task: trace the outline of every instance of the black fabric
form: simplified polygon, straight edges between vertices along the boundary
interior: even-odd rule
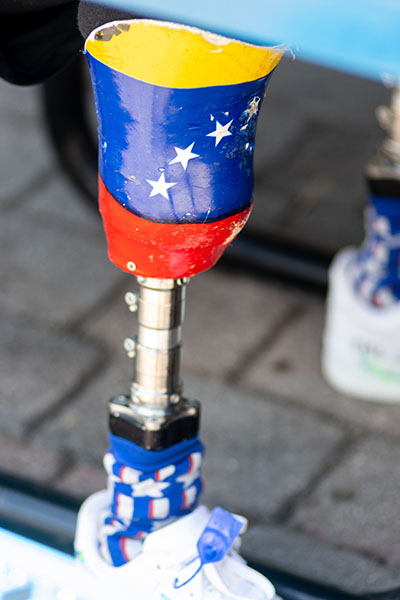
[[[58,71],[73,59],[83,47],[83,41],[78,29],[77,20],[78,2],[74,0],[33,0],[16,0],[12,2],[8,0],[0,0],[0,18],[1,24],[0,47],[0,77],[19,85],[28,85],[38,83],[46,79]]]
[[[83,1],[79,3],[78,20],[78,25],[83,38],[86,39],[93,30],[103,24],[111,21],[125,19],[131,19],[139,16],[131,12],[117,10],[97,4],[89,3]]]
[[[1,0],[0,5],[0,15],[15,14],[20,14],[42,10],[46,8],[54,7],[59,5],[66,4],[72,0]]]
[[[20,85],[29,85],[42,82],[66,66],[83,48],[84,41],[93,29],[107,22],[119,19],[135,18],[137,15],[131,12],[122,12],[99,5],[75,0],[0,0],[0,20],[1,24],[0,47],[0,77],[12,83]]]

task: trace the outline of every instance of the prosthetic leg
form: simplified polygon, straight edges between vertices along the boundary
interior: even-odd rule
[[[129,357],[135,358],[135,372],[129,395],[113,398],[110,403],[110,448],[104,462],[109,478],[108,490],[91,496],[80,510],[75,549],[98,577],[114,584],[122,597],[173,598],[239,598],[269,599],[275,595],[270,582],[246,565],[239,555],[239,534],[245,529],[245,519],[216,507],[212,513],[202,506],[196,508],[202,486],[201,475],[202,445],[198,438],[200,404],[183,398],[180,368],[185,292],[189,278],[213,266],[247,221],[252,203],[252,165],[257,117],[269,78],[282,53],[279,49],[254,46],[181,25],[147,20],[113,21],[95,30],[86,42],[99,122],[99,199],[111,260],[120,268],[137,276],[139,294],[128,293],[125,298],[131,311],[138,311],[138,337],[124,340]]]
[[[400,85],[394,89],[391,106],[378,108],[378,119],[388,134],[379,151],[366,168],[367,181],[370,192],[369,204],[366,213],[366,234],[364,244],[359,248],[346,248],[336,256],[330,269],[326,322],[323,341],[322,368],[327,381],[340,392],[366,400],[400,403],[400,213]]]

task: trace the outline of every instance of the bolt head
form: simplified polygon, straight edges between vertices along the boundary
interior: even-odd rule
[[[182,277],[184,278],[177,279],[177,285],[180,287],[185,285],[189,282],[189,278],[187,277]]]
[[[124,297],[125,301],[128,306],[130,311],[133,312],[137,311],[138,308],[137,303],[138,298],[138,294],[134,292],[127,292]]]
[[[130,358],[134,358],[136,350],[136,342],[134,339],[130,338],[126,338],[123,343],[123,346],[125,350]]]

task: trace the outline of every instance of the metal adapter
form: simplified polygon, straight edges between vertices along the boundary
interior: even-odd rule
[[[130,396],[120,396],[110,401],[110,427],[111,433],[130,440],[144,448],[154,450],[164,448],[196,435],[199,427],[200,403],[182,398],[182,382],[180,373],[182,340],[182,326],[184,317],[185,291],[189,279],[159,279],[138,277],[139,294],[130,292],[124,296],[131,312],[138,310],[138,335],[136,340],[128,337],[123,343],[129,357],[135,358],[135,371]]]
[[[385,195],[386,191],[390,195],[399,196],[400,172],[400,84],[393,88],[391,106],[380,106],[377,110],[377,117],[381,126],[387,133],[386,139],[384,140],[378,153],[366,167],[366,176],[372,180],[387,181],[386,186],[376,192]],[[393,186],[396,189],[392,190]]]

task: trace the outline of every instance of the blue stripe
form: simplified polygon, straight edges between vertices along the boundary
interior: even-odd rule
[[[188,455],[194,452],[204,453],[204,447],[197,437],[181,442],[163,450],[154,451],[145,449],[127,440],[109,433],[110,447],[110,451],[117,462],[148,473],[162,468],[171,464],[174,464],[186,459]]]
[[[165,223],[202,223],[220,220],[244,210],[251,204],[253,189],[252,164],[257,113],[250,117],[248,110],[251,102],[256,101],[260,107],[270,75],[258,80],[241,84],[190,89],[177,89],[152,85],[113,70],[88,54],[99,121],[99,170],[104,183],[114,198],[129,211],[148,220]],[[189,160],[186,170],[181,162],[170,163],[178,157],[175,148],[183,150],[192,145],[194,157]],[[154,187],[149,181],[155,182],[162,178],[174,185],[166,190],[166,197],[159,193],[151,197]],[[216,138],[208,135],[218,128],[217,121],[221,127],[233,122],[226,131],[231,135],[224,136],[216,146]]]
[[[400,197],[387,196],[383,196],[372,194],[371,193],[370,198],[371,202],[377,211],[378,214],[386,216],[392,219],[400,219]]]
[[[108,539],[108,546],[109,552],[113,562],[113,565],[117,567],[121,566],[126,563],[125,558],[120,548],[119,544],[120,534],[115,536],[110,536]]]

